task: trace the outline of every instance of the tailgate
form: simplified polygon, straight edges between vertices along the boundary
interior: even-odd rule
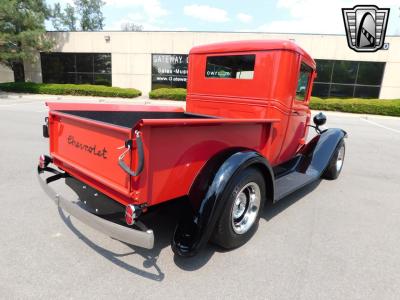
[[[80,177],[80,179],[94,184],[94,187],[104,191],[110,188],[119,193],[129,197],[130,187],[130,176],[121,169],[118,165],[118,157],[125,151],[124,146],[126,140],[132,139],[132,129],[82,118],[56,111],[50,111],[49,119],[50,143],[50,153],[56,163],[66,171],[72,175]],[[130,155],[126,155],[125,160],[126,164],[130,166]]]

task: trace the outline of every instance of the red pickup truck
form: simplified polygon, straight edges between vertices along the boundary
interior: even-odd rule
[[[313,80],[316,76],[316,63],[305,51],[293,42],[276,40],[260,40],[219,43],[195,47],[190,51],[186,108],[165,106],[67,103],[47,103],[49,112],[42,134],[50,140],[50,154],[40,156],[38,174],[41,185],[58,206],[90,226],[116,239],[145,248],[152,248],[154,243],[153,231],[145,226],[140,219],[150,208],[183,196],[189,209],[183,211],[172,238],[172,249],[179,256],[194,256],[209,240],[227,249],[238,247],[248,241],[257,229],[261,211],[265,201],[274,202],[320,178],[335,179],[341,171],[344,162],[346,132],[340,129],[319,129],[327,120],[321,113],[314,117],[315,126],[311,125],[309,103]],[[49,184],[61,178],[78,194],[78,200],[70,201],[55,191]],[[318,134],[306,143],[309,126],[315,128]],[[110,221],[109,215],[119,216],[123,223]],[[44,173],[52,173],[46,179]]]

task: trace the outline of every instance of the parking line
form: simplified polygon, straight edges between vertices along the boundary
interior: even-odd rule
[[[389,127],[386,126],[370,120],[365,118],[359,118],[362,120],[369,123],[374,125],[385,129],[391,131],[398,133],[400,133],[400,130],[399,130]]]
[[[0,104],[0,107],[9,107],[19,105],[19,103],[13,103],[9,104]]]

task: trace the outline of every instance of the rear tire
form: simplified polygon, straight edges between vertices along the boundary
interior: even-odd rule
[[[215,227],[211,241],[216,244],[226,249],[232,249],[243,245],[250,239],[257,230],[261,212],[265,201],[266,190],[264,177],[258,169],[254,168],[248,168],[239,173],[228,186],[224,193],[227,198],[222,213]]]
[[[331,180],[337,179],[340,174],[343,167],[344,160],[345,156],[345,145],[344,140],[341,140],[336,149],[327,168],[324,172],[322,176],[323,178]]]

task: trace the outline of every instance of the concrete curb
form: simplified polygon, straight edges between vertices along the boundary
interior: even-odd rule
[[[63,95],[34,94],[16,93],[10,93],[0,92],[0,106],[2,100],[11,101],[15,103],[21,102],[21,103],[38,101],[39,102],[84,102],[107,103],[113,103],[136,104],[148,105],[175,106],[186,107],[186,101],[161,100],[157,100],[149,99],[148,96],[140,96],[136,98],[103,97]]]
[[[59,101],[68,100],[93,100],[97,101],[101,100],[105,100],[112,101],[110,100],[127,102],[131,101],[144,100],[149,98],[145,96],[140,96],[136,98],[130,98],[108,97],[84,96],[62,95],[40,94],[18,93],[0,92],[0,99],[5,99],[16,100],[23,99],[36,100],[40,100],[45,101],[50,100],[54,101],[55,100]]]
[[[400,118],[400,117],[392,116],[377,115],[369,114],[360,114],[343,112],[331,111],[315,110],[311,110],[311,111],[313,115],[319,112],[323,112],[324,114],[338,116],[342,116],[354,118],[361,118],[366,119],[370,118],[385,119],[390,119],[399,120]]]

